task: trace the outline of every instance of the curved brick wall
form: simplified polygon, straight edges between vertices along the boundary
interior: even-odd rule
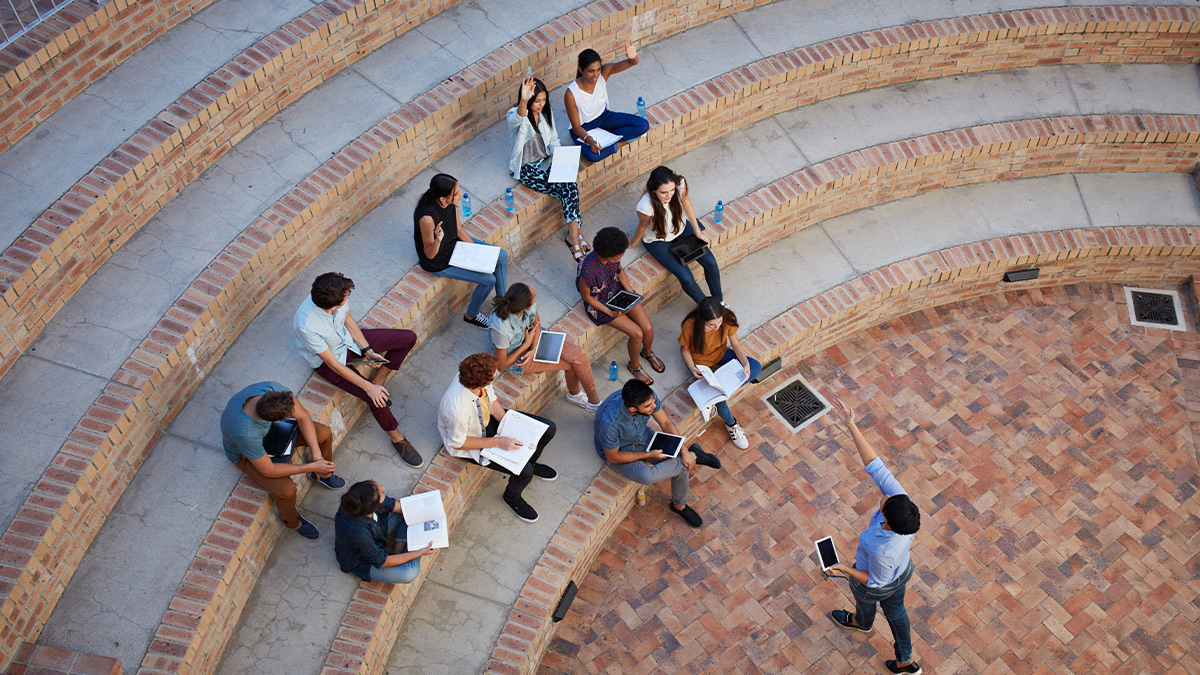
[[[0,343],[0,376],[85,278],[171,197],[251,128],[251,120],[268,117],[272,106],[291,102],[290,94],[255,92],[257,109],[226,119],[227,92],[241,93],[229,81],[246,87],[271,76],[244,79],[237,75],[258,64],[269,73],[282,46],[271,36],[236,59],[225,78],[203,83],[124,144],[33,224],[0,258],[0,320],[12,334]],[[778,55],[744,67],[713,83],[709,91],[691,90],[691,99],[672,98],[662,114],[693,108],[696,96],[713,99],[774,72],[808,80],[789,107],[886,84],[992,69],[1077,62],[1195,62],[1200,60],[1200,9],[1175,7],[1083,7],[1017,11],[927,22],[860,33]],[[509,106],[513,76],[533,65],[551,86],[567,81],[571,64],[556,55],[580,41],[593,42],[606,33],[627,35],[628,27],[617,26],[634,15],[654,15],[640,26],[638,40],[652,40],[766,1],[748,0],[731,8],[715,0],[669,3],[659,0],[638,3],[594,2],[518,39],[455,76],[364,135],[357,141],[359,153],[378,156],[377,140],[390,144],[400,131],[406,142],[422,141],[395,155],[401,164],[424,152],[427,158],[440,157],[483,121],[493,121]],[[287,221],[311,206],[330,210],[328,182],[343,179],[342,164],[327,165],[292,192],[286,204],[296,208],[275,217]],[[354,218],[381,193],[368,193],[368,197],[353,195],[339,217]],[[430,138],[418,125],[432,115],[446,138]],[[497,97],[491,84],[499,73],[504,84]],[[216,112],[224,124],[216,130],[209,119]],[[350,157],[350,171],[362,165],[360,156]]]
[[[302,192],[309,208],[292,193],[273,211],[274,219],[257,221],[185,294],[122,369],[44,475],[0,544],[7,547],[2,574],[6,608],[38,606],[28,599],[41,596],[50,607],[81,554],[157,434],[153,411],[168,421],[195,384],[244,325],[285,280],[260,278],[281,264],[273,255],[309,256],[344,225],[347,214],[330,210],[331,197],[318,200]],[[605,180],[584,181],[592,201],[666,157],[675,156],[728,130],[800,104],[801,85],[806,96],[815,91],[834,95],[845,88],[834,62],[858,71],[862,64],[843,57],[830,57],[827,44],[759,61],[662,103],[650,112],[656,128],[617,160],[606,164]],[[303,188],[343,196],[355,209],[354,199],[379,201],[364,185],[382,187],[375,179],[392,154],[408,147],[401,139],[417,139],[432,117],[448,122],[447,112],[460,109],[454,98],[437,113],[412,105],[370,131],[303,183]],[[442,280],[431,286],[429,277],[413,272],[381,302],[371,320],[388,326],[420,314],[426,324],[409,326],[425,332],[465,295]],[[513,220],[492,204],[469,226],[518,253],[550,229],[556,217],[543,199],[522,192],[519,211]],[[1195,119],[1136,116],[1116,119],[1147,123],[1161,131],[1146,148],[1124,152],[1122,161],[1147,161],[1140,169],[1181,170],[1179,162],[1195,161],[1195,152],[1163,150],[1176,141],[1177,121],[1194,126]],[[879,32],[911,40],[910,49],[929,49],[944,64],[929,77],[960,67],[955,59],[979,56],[956,40],[934,41],[897,29]],[[359,414],[358,406],[331,399],[329,386],[312,381],[303,393],[306,402],[323,408],[327,420],[336,408],[348,420]],[[221,589],[236,581],[246,546],[211,569],[204,585]],[[1061,143],[1096,143],[1095,134],[1070,134],[1042,129]],[[839,166],[852,167],[862,153],[854,153],[825,166],[823,175],[837,175]],[[315,236],[299,227],[299,212],[331,230]],[[1145,140],[1145,134],[1113,133],[1112,148]],[[24,630],[37,626],[44,616],[15,610]],[[1150,54],[1149,59],[1193,59],[1177,44],[1174,52]],[[56,555],[67,559],[48,577],[45,561]],[[1013,33],[1047,35],[1057,28],[1045,25]],[[1092,56],[1103,61],[1120,57],[1098,45]],[[1085,161],[1112,161],[1100,154],[1088,158],[1073,170],[1087,170]],[[1077,118],[1104,128],[1109,123],[1097,118]],[[1024,62],[1029,46],[1011,52]],[[904,30],[927,31],[923,23]],[[639,283],[655,273],[647,268]],[[291,213],[285,227],[276,223]],[[496,116],[508,103],[506,93]],[[988,127],[971,131],[986,136]],[[32,556],[43,543],[42,555]],[[979,51],[988,48],[982,37]]]
[[[215,0],[114,0],[100,7],[84,0],[75,0],[53,16],[0,50],[0,139],[0,153],[4,151],[83,90],[133,54],[187,18],[211,4]]]
[[[1200,286],[1200,227],[1146,227],[1068,229],[1046,234],[1008,236],[944,249],[889,265],[827,290],[768,322],[743,339],[748,350],[764,361],[780,356],[787,366],[839,343],[870,327],[925,309],[1010,291],[1090,283],[1117,283],[1139,285],[1177,285],[1191,280],[1194,293]],[[556,629],[550,616],[569,580],[583,580],[612,531],[629,514],[637,486],[605,468],[593,481],[558,530],[532,572],[495,645],[487,672],[502,675],[534,673]],[[682,385],[665,398],[664,405],[684,435],[698,435],[707,426]],[[1003,284],[1000,279],[1008,269],[1038,267],[1042,273],[1036,281]]]
[[[460,0],[326,0],[236,55],[131,135],[36,219],[0,256],[0,322],[7,328],[9,342],[0,353],[0,377],[86,279],[167,202],[248,134],[280,110],[351,63]],[[142,2],[140,13],[126,19],[135,22],[140,14],[150,14],[158,2]],[[128,6],[127,0],[115,0],[109,7]]]

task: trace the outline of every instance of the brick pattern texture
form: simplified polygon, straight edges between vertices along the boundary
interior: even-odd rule
[[[94,655],[45,646],[41,646],[25,643],[18,650],[8,670],[8,675],[123,675],[124,671],[119,660],[113,658]]]
[[[923,524],[912,550],[917,569],[907,595],[917,656],[929,673],[1185,673],[1193,671],[1198,638],[1197,537],[1200,532],[1195,424],[1200,407],[1196,362],[1200,356],[1193,311],[1186,333],[1130,326],[1120,287],[1096,283],[1010,292],[923,310],[873,326],[803,358],[784,372],[829,386],[855,404],[863,429],[923,510]],[[843,582],[822,580],[810,541],[832,533],[844,558],[880,499],[846,437],[828,416],[794,435],[757,398],[787,379],[779,376],[737,406],[752,446],[739,452],[712,433],[702,439],[709,450],[720,448],[727,470],[703,474],[694,500],[709,522],[693,531],[665,512],[665,493],[652,491],[652,504],[624,519],[582,581],[579,595],[541,666],[540,673],[877,672],[891,653],[891,637],[881,617],[870,635],[849,634],[823,616],[853,603]]]
[[[74,97],[126,59],[175,26],[210,4],[214,0],[113,0],[101,5],[85,0],[75,0],[0,51],[0,153],[6,150]]]

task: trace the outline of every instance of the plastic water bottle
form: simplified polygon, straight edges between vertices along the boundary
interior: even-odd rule
[[[471,202],[470,198],[468,194],[464,192],[462,198],[461,203],[463,218],[464,220],[470,218],[471,214]]]
[[[513,212],[515,207],[515,202],[513,193],[511,188],[506,188],[505,197],[505,205],[508,212]]]
[[[618,368],[617,363],[615,360],[611,362],[609,370],[609,380],[615,382],[618,378]]]
[[[714,222],[718,223],[722,223],[724,208],[723,201],[719,200],[716,205],[714,213]]]
[[[645,102],[643,98],[639,96],[637,100],[637,115],[642,118],[646,118],[646,106]]]

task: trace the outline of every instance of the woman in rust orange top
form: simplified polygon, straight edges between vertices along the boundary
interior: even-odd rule
[[[735,314],[714,298],[708,296],[683,320],[679,339],[681,355],[685,364],[694,377],[702,378],[697,366],[705,366],[714,370],[734,359],[739,361],[748,380],[753,380],[761,371],[761,364],[746,354],[737,337],[738,324]],[[743,449],[749,445],[744,431],[735,419],[727,402],[723,401],[715,405],[719,415],[725,423],[730,437],[736,447]]]

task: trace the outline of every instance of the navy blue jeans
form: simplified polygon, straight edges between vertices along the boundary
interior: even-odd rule
[[[894,637],[894,646],[897,664],[908,663],[912,658],[912,644],[909,618],[904,603],[907,582],[915,571],[911,560],[908,567],[895,582],[876,588],[871,588],[850,578],[849,585],[856,602],[855,623],[860,627],[869,629],[873,625],[877,602],[882,609]]]
[[[689,266],[682,264],[669,250],[669,242],[656,241],[645,244],[647,250],[656,261],[679,280],[683,291],[697,304],[706,297],[700,288]],[[710,248],[698,261],[704,272],[709,291],[709,295],[719,301],[724,301],[721,286],[719,266]],[[689,222],[679,236],[687,236],[695,233]]]
[[[732,426],[736,420],[732,413],[727,401],[722,401],[715,405],[717,413],[728,426]],[[747,356],[748,361],[750,368],[750,380],[755,379],[761,373],[762,367],[758,361],[751,357]],[[722,358],[712,369],[715,370],[729,362],[736,360],[736,355],[733,350],[728,348]]]
[[[649,124],[645,119],[633,114],[614,112],[606,108],[596,119],[580,125],[586,130],[601,128],[621,137],[621,140],[628,142],[644,135],[649,129]],[[582,146],[581,155],[590,162],[595,163],[617,152],[617,143],[602,148],[598,154],[592,151],[586,143],[582,143],[572,128],[570,134],[573,141]]]
[[[503,295],[507,289],[507,278],[508,256],[507,252],[501,249],[494,273],[483,273],[450,266],[441,271],[432,273],[437,276],[465,281],[475,284],[476,288],[473,293],[467,308],[467,316],[473,317],[480,313],[480,308],[493,288],[497,296]],[[475,237],[471,237],[476,244],[487,244],[487,242]]]

